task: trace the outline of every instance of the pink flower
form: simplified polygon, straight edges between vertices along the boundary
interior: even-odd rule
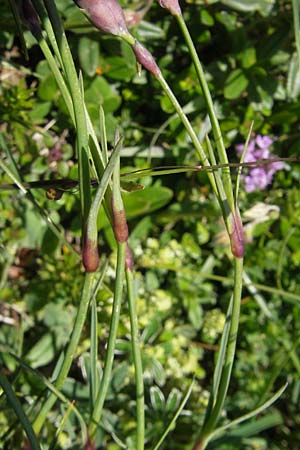
[[[161,74],[161,72],[154,58],[150,52],[141,44],[137,41],[136,40],[132,48],[135,54],[137,60],[143,67],[154,75],[154,77],[158,78]]]
[[[116,0],[74,0],[81,9],[86,13],[90,20],[96,27],[100,29],[105,33],[106,33],[118,36],[123,36],[129,33],[127,27],[125,18],[124,13],[122,9]]]
[[[161,7],[165,8],[170,11],[171,14],[180,16],[182,15],[180,6],[178,2],[178,0],[158,0],[159,3]]]

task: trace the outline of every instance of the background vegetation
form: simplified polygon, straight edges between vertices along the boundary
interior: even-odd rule
[[[231,254],[217,205],[210,192],[206,172],[190,172],[157,177],[147,176],[137,181],[145,187],[125,185],[124,199],[135,263],[139,321],[145,377],[147,438],[150,448],[172,418],[194,375],[196,381],[189,399],[173,430],[161,448],[176,450],[191,448],[203,419],[217,350],[231,293]],[[248,193],[241,188],[240,207],[246,233],[245,280],[236,361],[223,419],[237,417],[258,406],[288,380],[289,385],[282,397],[261,416],[230,432],[222,442],[213,442],[210,448],[239,449],[296,449],[300,440],[299,424],[300,363],[299,354],[300,236],[299,163],[285,164],[284,169],[276,173],[270,186]],[[45,390],[44,382],[37,372],[48,378],[71,332],[83,282],[83,273],[79,256],[81,227],[78,190],[73,188],[54,201],[47,198],[44,189],[32,190],[34,201],[18,191],[1,190],[1,234],[0,349],[4,370],[28,414],[32,414]],[[299,156],[300,73],[295,41],[292,3],[288,0],[235,1],[191,0],[182,3],[184,14],[205,69],[231,161],[237,161],[236,145],[244,142],[253,120],[255,135],[270,136],[274,141],[271,151],[278,156]],[[110,147],[118,124],[125,139],[121,160],[123,172],[152,166],[199,165],[186,133],[156,81],[145,72],[137,74],[135,58],[129,45],[94,29],[71,0],[56,0],[78,70],[82,70],[86,103],[95,127],[99,132],[99,104],[104,108]],[[28,60],[24,57],[9,5],[2,2],[0,9],[1,84],[0,89],[0,157],[11,167],[17,166],[25,181],[76,178],[78,170],[74,149],[74,134],[64,101],[49,68],[31,34],[25,32]],[[204,101],[186,48],[174,19],[154,2],[144,17],[131,15],[132,33],[150,49],[202,139],[210,128]],[[133,449],[135,430],[134,385],[128,311],[124,304],[118,335],[116,360],[97,445],[110,450],[121,448],[120,440]],[[104,356],[111,310],[116,244],[103,212],[99,220],[101,258],[110,260],[104,283],[97,295],[99,353]],[[84,419],[89,410],[89,365],[90,331],[87,323],[69,376],[62,393],[77,405]],[[62,403],[52,410],[42,435],[43,448],[80,449],[79,424]],[[17,431],[19,424],[3,393],[0,399],[0,442],[4,449],[22,448],[23,436]],[[124,8],[138,9],[142,2],[122,1]],[[36,372],[20,367],[12,352]],[[55,431],[63,416],[66,422],[58,437]],[[1,183],[11,183],[9,177],[1,171]],[[53,232],[53,226],[63,230],[63,239]],[[54,224],[49,229],[44,214],[50,217]]]

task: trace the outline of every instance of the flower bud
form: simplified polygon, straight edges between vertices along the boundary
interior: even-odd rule
[[[122,9],[116,0],[74,0],[80,8],[84,10],[89,19],[96,27],[100,29],[105,33],[106,33],[118,36],[123,36],[129,34],[126,23],[125,17]]]
[[[96,450],[96,446],[95,445],[88,436],[87,441],[88,442],[86,442],[84,450]]]
[[[182,14],[181,9],[179,5],[178,0],[158,0],[159,3],[161,7],[165,8],[173,15],[181,16]]]
[[[127,242],[126,250],[125,265],[126,269],[130,270],[132,273],[134,265],[134,264],[132,252],[130,248],[128,243]]]
[[[128,229],[125,211],[124,209],[117,210],[114,206],[114,203],[112,199],[113,226],[113,229],[115,237],[118,243],[119,242],[126,242],[128,238]]]
[[[245,243],[244,232],[242,223],[240,215],[238,209],[236,209],[232,216],[233,221],[232,226],[233,226],[231,236],[230,234],[231,249],[234,256],[238,258],[243,258],[245,253]]]
[[[31,446],[29,440],[27,439],[26,438],[23,444],[22,449],[23,450],[31,450]]]
[[[135,54],[137,60],[143,67],[154,75],[154,77],[158,78],[161,74],[161,72],[154,58],[150,52],[141,44],[137,41],[136,40],[134,44],[132,47]]]
[[[21,9],[22,15],[26,23],[26,25],[31,32],[35,37],[37,37],[41,35],[41,29],[40,25],[39,18],[30,0],[22,0],[21,7]]]
[[[87,232],[87,228],[86,226],[84,233],[83,241],[82,260],[84,267],[87,272],[95,272],[97,269],[99,265],[99,261],[98,244],[97,239],[91,239]]]

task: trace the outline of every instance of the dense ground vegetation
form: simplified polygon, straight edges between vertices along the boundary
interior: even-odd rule
[[[188,171],[160,176],[151,173],[131,183],[124,177],[123,194],[135,264],[135,284],[138,295],[138,321],[141,337],[146,399],[146,448],[151,448],[174,414],[193,377],[195,381],[190,397],[162,448],[171,450],[192,449],[205,413],[216,355],[232,290],[232,255],[218,207],[211,193],[205,172]],[[300,167],[298,162],[284,162],[266,183],[262,182],[269,168],[245,169],[241,182],[240,206],[246,237],[245,275],[236,358],[222,421],[234,419],[257,407],[288,381],[288,387],[278,401],[261,415],[229,431],[221,441],[212,442],[209,448],[278,450],[298,448],[300,437],[299,395],[300,391],[299,318],[300,292]],[[0,190],[0,241],[1,285],[0,298],[0,346],[2,366],[29,418],[35,415],[45,391],[45,379],[49,377],[71,333],[82,287],[84,274],[79,255],[81,230],[78,187],[62,189],[60,199],[50,200],[44,188],[32,189],[32,197],[24,196],[20,190]],[[182,3],[183,12],[205,70],[227,148],[229,161],[239,161],[238,145],[245,142],[252,120],[254,125],[250,143],[280,157],[299,156],[300,72],[295,40],[292,2],[288,0],[234,1],[190,0]],[[99,104],[104,108],[109,148],[118,125],[125,140],[121,158],[122,173],[157,166],[199,165],[186,132],[156,80],[144,71],[138,74],[133,53],[129,45],[114,37],[102,34],[89,23],[71,0],[56,0],[78,70],[82,70],[86,104],[96,130],[100,131]],[[0,77],[0,158],[25,182],[77,178],[78,166],[74,148],[75,134],[60,91],[44,57],[29,30],[24,33],[28,53],[26,57],[8,4],[1,2],[0,25],[1,70]],[[140,8],[142,2],[123,0],[132,27],[131,31],[152,52],[202,140],[211,131],[206,108],[187,49],[174,19],[154,2],[144,16],[129,11]],[[102,431],[97,438],[97,448],[134,448],[135,430],[135,396],[128,310],[125,303],[121,313],[113,375],[102,419]],[[111,311],[116,257],[116,243],[103,210],[98,219],[100,261],[109,265],[97,297],[99,354],[104,357]],[[89,414],[90,326],[87,320],[70,374],[61,393],[74,401],[84,421]],[[41,436],[42,449],[82,449],[79,423],[63,402],[53,407]],[[22,448],[23,436],[6,396],[2,393],[0,400],[0,444],[3,449]],[[0,184],[12,183],[10,177],[1,169]],[[65,422],[57,436],[56,431],[63,418]]]

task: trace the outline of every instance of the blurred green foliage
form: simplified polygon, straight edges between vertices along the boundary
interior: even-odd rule
[[[230,254],[218,210],[209,191],[205,172],[140,178],[145,190],[124,194],[136,266],[136,287],[146,389],[147,446],[151,447],[173,415],[193,376],[197,382],[183,414],[162,449],[190,449],[203,418],[215,357],[231,291],[231,269]],[[300,235],[299,166],[290,164],[278,174],[269,190],[240,195],[240,204],[247,231],[246,271],[253,282],[274,288],[273,292],[260,292],[270,312],[268,317],[251,291],[245,288],[234,375],[226,408],[227,417],[235,418],[258,406],[287,380],[290,384],[285,394],[269,411],[267,416],[227,434],[227,442],[213,442],[209,448],[278,450],[299,448],[299,408],[299,297],[292,302],[284,293],[300,294]],[[74,252],[55,236],[30,200],[17,191],[1,191],[1,233],[0,350],[7,372],[29,416],[34,416],[37,401],[46,389],[41,378],[18,365],[11,352],[48,377],[71,332],[83,280],[78,253],[81,244],[78,190],[65,192],[57,202],[48,200],[43,189],[32,191],[35,199],[53,221],[64,228],[66,241],[74,246]],[[236,160],[235,145],[244,141],[252,120],[255,132],[275,137],[274,153],[283,156],[299,156],[300,74],[295,52],[291,1],[285,0],[237,1],[191,0],[183,4],[183,11],[205,69],[231,161]],[[82,70],[86,102],[94,125],[99,134],[99,104],[104,107],[110,144],[117,124],[121,126],[125,141],[122,163],[125,171],[158,165],[198,164],[185,131],[155,81],[144,72],[137,74],[134,57],[128,45],[94,30],[71,0],[61,0],[57,2],[78,69]],[[29,61],[23,60],[9,7],[3,1],[0,10],[1,83],[0,88],[0,155],[11,168],[17,167],[24,181],[77,177],[77,168],[73,132],[66,108],[52,75],[31,35],[26,31],[25,36],[29,51]],[[209,131],[204,103],[185,45],[172,18],[154,3],[144,18],[134,25],[133,32],[154,54],[167,79],[185,108],[200,137]],[[121,448],[118,438],[129,448],[134,448],[135,419],[133,371],[127,308],[123,307],[113,378],[97,445],[110,450]],[[101,233],[99,244],[103,258],[109,258],[109,270],[97,298],[100,356],[104,355],[110,314],[115,262],[114,241],[103,213],[98,222]],[[87,324],[64,392],[86,418],[89,408],[88,370],[89,328]],[[3,449],[21,448],[21,438],[16,420],[2,395],[0,399],[0,441]],[[77,422],[71,414],[55,448],[81,449]],[[65,404],[50,414],[43,438],[43,449],[53,448],[57,423],[65,413]],[[138,1],[122,1],[124,7],[138,7]],[[1,183],[10,183],[10,179],[1,172]],[[260,211],[251,209],[260,203]]]

